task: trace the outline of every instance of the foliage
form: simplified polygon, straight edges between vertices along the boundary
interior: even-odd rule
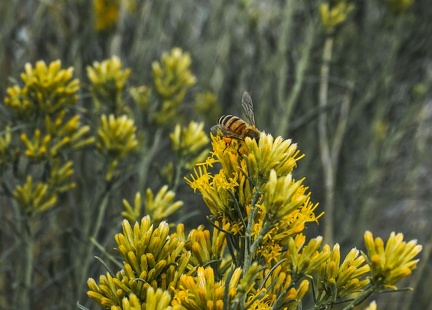
[[[49,242],[62,249],[62,239],[66,238],[74,251],[66,249],[69,261],[78,262],[80,257],[90,257],[96,246],[102,250],[102,245],[96,241],[109,226],[105,226],[110,217],[119,218],[120,212],[127,220],[134,221],[149,213],[155,221],[163,221],[184,204],[180,201],[175,201],[175,189],[180,186],[179,181],[185,173],[202,155],[208,144],[208,139],[203,131],[203,125],[193,121],[185,126],[171,118],[166,118],[166,123],[159,125],[157,113],[167,103],[166,98],[148,96],[133,90],[145,88],[151,90],[152,86],[138,86],[130,91],[135,95],[127,98],[130,69],[124,67],[117,56],[87,67],[90,96],[78,96],[86,91],[73,76],[73,68],[64,69],[58,60],[48,63],[39,60],[36,65],[26,64],[25,71],[21,76],[22,84],[17,82],[7,89],[4,107],[9,116],[7,124],[2,124],[0,140],[1,149],[2,221],[6,226],[1,230],[8,233],[14,245],[9,253],[5,252],[5,258],[12,256],[18,251],[24,251],[15,265],[7,265],[7,274],[19,283],[12,296],[3,298],[2,303],[14,304],[21,309],[30,309],[36,305],[34,289],[42,280],[37,276],[36,268],[47,268],[53,261],[43,262],[36,252],[37,245],[43,242]],[[175,98],[175,104],[170,106],[173,115],[178,115],[186,94],[195,80],[190,68],[190,56],[176,47],[172,53],[163,55],[164,65],[154,77],[154,81],[160,81],[160,74],[170,77],[173,90],[170,96]],[[91,266],[90,262],[72,267],[70,271],[57,279],[72,291],[80,292]],[[109,211],[125,187],[136,186],[132,179],[136,179],[139,186],[133,209],[124,199],[124,212],[119,208]],[[165,183],[154,197],[152,188],[147,188],[145,203],[141,203],[141,190],[151,173],[159,173],[159,182]],[[57,232],[45,241],[40,236],[44,228],[43,221],[52,221],[49,227]],[[160,167],[149,166],[158,154],[169,150],[173,156],[159,162]],[[71,215],[82,224],[71,236],[72,228]],[[171,131],[172,144],[161,145],[160,136],[169,136]],[[67,265],[60,265],[58,272],[66,271]],[[152,186],[158,187],[157,179],[153,177]],[[167,171],[162,164],[173,169]],[[144,117],[147,122],[138,124]],[[159,66],[159,62],[155,61],[153,67]],[[156,131],[156,136],[150,136]]]

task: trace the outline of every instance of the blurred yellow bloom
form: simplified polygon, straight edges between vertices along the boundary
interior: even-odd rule
[[[141,195],[138,191],[135,196],[134,202],[134,206],[132,207],[129,202],[125,199],[123,199],[123,205],[125,210],[121,213],[122,217],[132,223],[138,220],[141,214],[142,202]]]
[[[34,133],[34,138],[32,142],[27,135],[28,134],[22,133],[21,136],[21,140],[24,144],[26,147],[25,155],[32,158],[39,159],[43,158],[47,155],[47,151],[49,148],[49,144],[51,141],[51,137],[49,134],[45,135],[42,139],[42,134],[40,130],[36,129]]]
[[[142,86],[130,87],[128,89],[129,93],[136,104],[141,110],[146,111],[147,111],[149,103],[151,96],[151,88],[143,85]]]
[[[396,13],[402,13],[406,11],[411,7],[414,2],[414,0],[386,0],[387,3],[390,9]]]
[[[101,115],[101,126],[98,130],[98,139],[96,145],[98,149],[101,153],[106,153],[116,158],[123,158],[132,150],[138,146],[138,141],[136,138],[136,127],[133,120],[129,118],[125,115],[117,117],[111,114],[107,119],[106,115]]]
[[[209,140],[208,135],[203,131],[204,123],[199,123],[191,121],[188,127],[182,128],[178,123],[175,127],[174,132],[170,134],[173,150],[179,153],[180,156],[185,156],[198,152],[203,147],[208,144]]]
[[[105,176],[105,180],[111,180],[119,163],[119,161],[130,153],[134,149],[138,146],[138,141],[136,137],[136,127],[133,120],[129,118],[125,115],[117,117],[111,114],[108,118],[104,115],[101,116],[101,126],[98,131],[96,146],[99,152],[105,156],[108,164],[108,167]]]
[[[16,85],[7,89],[7,96],[5,99],[5,105],[22,115],[30,115],[35,114],[50,115],[76,102],[78,98],[79,81],[76,79],[72,80],[73,68],[62,69],[60,59],[52,62],[47,66],[44,61],[38,61],[35,67],[28,63],[25,66],[25,73],[21,73],[21,78],[24,83],[22,88]]]
[[[67,147],[71,147],[73,149],[77,149],[93,143],[95,139],[92,137],[85,137],[90,131],[90,127],[86,125],[82,125],[80,122],[80,116],[76,115],[72,116],[69,120],[65,120],[66,110],[62,110],[52,120],[50,116],[46,116],[45,121],[45,125],[47,133],[51,136],[54,141],[61,141],[68,142],[65,144],[61,144],[52,150],[51,151],[52,155],[53,155],[59,152],[61,148]]]
[[[188,89],[196,83],[196,79],[190,69],[191,62],[191,58],[189,54],[184,52],[179,48],[173,48],[170,53],[163,53],[161,62],[154,62],[152,66],[154,87],[160,99],[160,104],[154,108],[153,117],[156,123],[160,125],[170,124],[177,115],[179,106],[183,101]]]
[[[175,127],[174,131],[170,135],[171,142],[173,150],[177,155],[179,160],[183,162],[185,167],[191,167],[199,161],[204,159],[208,153],[208,149],[203,149],[208,145],[209,141],[208,135],[203,131],[204,123],[199,123],[191,121],[188,127],[181,127],[178,123]]]
[[[168,190],[168,186],[164,185],[155,196],[151,190],[152,189],[147,189],[146,193],[145,210],[146,215],[150,215],[154,223],[158,223],[170,215],[183,206],[183,201],[174,201],[175,195],[175,191]]]
[[[8,153],[12,138],[12,135],[10,130],[10,126],[6,126],[6,128],[2,131],[0,131],[0,165],[8,162],[9,161],[8,157]]]
[[[60,159],[56,157],[53,161],[49,179],[48,184],[51,189],[58,193],[65,192],[72,189],[76,186],[75,182],[69,180],[72,176],[74,172],[73,167],[73,161],[67,161],[64,165],[60,166]]]
[[[96,26],[96,30],[100,32],[105,31],[111,29],[116,26],[118,20],[120,15],[120,8],[121,0],[93,0],[93,7],[95,15]]]
[[[204,118],[208,123],[214,122],[214,115],[221,115],[221,108],[214,93],[207,91],[206,92],[196,93],[194,99],[194,106],[193,110],[200,116]]]
[[[320,14],[321,22],[326,29],[331,30],[338,25],[344,22],[350,12],[354,9],[354,5],[344,0],[340,0],[335,5],[330,8],[329,3],[325,3],[321,4],[320,9]]]
[[[13,195],[18,204],[26,213],[31,214],[35,214],[43,212],[51,208],[56,204],[57,200],[57,195],[51,191],[50,187],[45,183],[41,182],[36,184],[33,183],[33,178],[29,175],[23,185],[18,185],[14,191]]]
[[[398,282],[402,279],[410,275],[417,265],[418,259],[414,259],[420,252],[422,250],[422,246],[417,244],[417,240],[412,240],[408,242],[403,241],[403,234],[401,233],[396,234],[392,232],[386,244],[378,237],[374,240],[371,232],[366,231],[364,238],[367,251],[368,262],[371,270],[371,280],[378,290],[383,289],[397,289],[396,284]]]
[[[367,308],[364,309],[366,310],[375,310],[379,309],[377,307],[376,301],[375,300],[371,302]]]
[[[122,94],[125,87],[131,71],[129,68],[123,69],[122,63],[119,57],[113,55],[110,59],[99,62],[94,62],[92,66],[87,66],[87,75],[91,83],[91,87],[90,90],[93,97],[96,108],[98,108],[102,105],[108,105],[109,109],[109,112],[122,112]]]

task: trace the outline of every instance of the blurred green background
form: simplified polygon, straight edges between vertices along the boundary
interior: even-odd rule
[[[323,234],[327,243],[339,243],[347,251],[353,247],[362,248],[364,230],[371,230],[375,236],[388,236],[391,231],[402,232],[408,240],[417,239],[424,247],[418,269],[402,286],[412,286],[415,291],[377,296],[378,309],[432,309],[430,254],[432,242],[432,159],[430,155],[432,150],[432,7],[429,0],[368,0],[346,2],[346,8],[330,1],[330,8],[340,8],[326,15],[325,2],[308,0],[264,1],[206,1],[76,0],[40,1],[13,0],[0,2],[0,98],[6,98],[6,90],[23,73],[25,64],[60,59],[63,67],[74,67],[74,76],[82,82],[78,106],[85,108],[89,97],[86,67],[117,54],[125,67],[131,68],[130,85],[152,84],[151,64],[176,46],[191,54],[193,73],[198,81],[186,95],[177,122],[204,121],[207,132],[222,114],[242,115],[240,102],[243,91],[249,91],[254,101],[257,127],[263,131],[294,140],[306,157],[299,162],[296,177],[306,176],[314,200],[325,213],[318,225],[309,225],[306,234]],[[93,222],[92,218],[80,217],[86,205],[75,205],[73,199],[65,199],[53,210],[41,217],[35,245],[36,285],[30,289],[33,309],[74,309],[77,301],[90,308],[95,306],[86,296],[87,287],[75,271],[83,264],[90,265],[85,277],[95,277],[105,271],[92,255],[102,255],[95,247],[91,253],[75,253],[75,244],[89,242],[80,233],[84,221]],[[0,271],[0,309],[15,309],[9,292],[19,286],[19,280],[13,270],[14,258],[24,255],[20,248],[11,215],[4,188],[0,193]],[[136,191],[145,192],[130,178],[110,201],[110,211],[104,214],[106,224],[96,238],[105,248],[112,248],[113,235],[120,230],[122,198],[132,201]],[[176,187],[177,197],[186,203],[177,218],[192,228],[205,221],[206,210],[199,198],[182,182]],[[210,110],[200,109],[199,93],[215,94],[217,104]],[[161,145],[169,145],[169,134],[177,120],[157,138]],[[156,191],[164,182],[155,176],[144,184]],[[7,124],[10,115],[2,102],[0,106],[0,123]],[[166,161],[171,155],[162,148],[152,164]],[[7,175],[0,173],[2,185],[8,182]],[[91,157],[86,159],[88,166],[98,159]]]

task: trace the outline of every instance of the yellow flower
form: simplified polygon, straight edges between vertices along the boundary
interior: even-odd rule
[[[305,295],[309,288],[309,280],[302,280],[298,286],[298,289],[293,283],[290,273],[290,267],[288,261],[281,261],[276,265],[270,265],[265,268],[263,268],[258,272],[259,276],[257,281],[258,285],[258,289],[253,288],[250,290],[248,300],[255,300],[251,303],[247,304],[248,308],[255,309],[259,309],[264,305],[271,305],[271,309],[298,309],[299,303],[298,303]],[[287,308],[281,306],[286,304]]]
[[[28,134],[22,133],[20,138],[26,147],[25,155],[32,158],[39,159],[46,157],[50,142],[51,142],[51,135],[47,134],[42,139],[42,134],[40,130],[36,129],[34,133],[34,138],[32,142],[27,135]],[[68,138],[66,136],[61,143],[64,144],[68,142]]]
[[[41,213],[51,208],[56,204],[57,200],[57,195],[51,191],[50,187],[45,183],[41,182],[36,184],[33,183],[33,178],[29,175],[23,185],[18,185],[14,191],[13,195],[18,204],[23,210],[31,215]]]
[[[254,140],[249,138],[245,138],[245,146],[247,155],[245,155],[246,159],[249,163],[249,177],[255,180],[261,179],[265,181],[269,180],[270,173],[273,169],[276,173],[276,177],[285,176],[291,173],[296,166],[296,162],[301,159],[304,155],[299,155],[299,151],[297,149],[297,145],[292,143],[291,139],[285,140],[281,137],[274,138],[271,135],[262,133],[258,143]]]
[[[369,265],[365,264],[365,259],[357,249],[352,249],[347,255],[341,265],[340,262],[340,248],[338,243],[333,248],[333,249],[329,258],[326,262],[322,263],[319,269],[318,284],[318,296],[317,305],[328,306],[333,304],[335,300],[345,298],[362,290],[368,285],[370,280],[361,278],[370,271]],[[325,247],[327,252],[331,250],[327,244]]]
[[[171,300],[171,295],[169,291],[164,291],[160,289],[155,290],[154,288],[150,287],[149,287],[147,291],[147,299],[145,305],[145,309],[148,310],[179,310],[183,308],[179,305],[179,306],[170,307]],[[137,310],[141,310],[142,309],[141,305]]]
[[[320,14],[321,22],[326,29],[331,30],[338,25],[344,22],[350,12],[354,9],[354,5],[350,3],[349,4],[344,0],[340,0],[335,5],[330,8],[329,3],[325,3],[321,4],[320,9]]]
[[[164,185],[155,196],[151,190],[152,189],[147,189],[146,194],[145,209],[145,213],[150,216],[155,223],[158,223],[165,219],[170,215],[183,206],[183,201],[174,201],[175,196],[175,192],[168,190],[168,186]]]
[[[201,193],[205,202],[213,215],[217,216],[223,213],[229,214],[232,210],[232,204],[230,192],[234,190],[238,185],[236,177],[228,178],[222,170],[217,175],[213,175],[208,172],[206,165],[201,165],[194,168],[194,175],[190,175],[191,180],[185,178],[186,182],[195,190],[199,190]]]
[[[38,61],[35,67],[28,63],[25,66],[25,73],[20,74],[24,84],[23,88],[16,85],[7,89],[7,96],[4,103],[20,115],[27,116],[36,114],[51,115],[76,102],[78,98],[79,81],[76,79],[72,80],[73,68],[61,69],[61,64],[60,60],[52,61],[48,66],[42,61]]]
[[[146,111],[147,111],[151,95],[151,88],[143,85],[141,86],[132,87],[128,88],[129,93],[136,104],[141,110]]]
[[[134,206],[132,207],[129,202],[125,199],[123,199],[123,205],[125,210],[121,213],[122,217],[132,223],[133,222],[137,221],[141,214],[141,210],[142,204],[141,195],[138,191],[135,196],[134,202]]]
[[[157,228],[153,227],[150,217],[146,216],[132,227],[127,220],[122,221],[123,233],[115,235],[118,250],[124,262],[122,269],[114,276],[108,273],[99,277],[99,285],[91,277],[87,282],[89,287],[88,296],[106,307],[118,307],[125,303],[124,298],[129,299],[129,304],[135,300],[131,296],[131,292],[142,302],[149,302],[149,306],[158,300],[163,303],[167,303],[167,297],[165,293],[157,292],[148,294],[150,287],[164,291],[173,290],[178,287],[180,276],[187,272],[188,263],[190,258],[190,253],[183,251],[184,241],[178,233],[169,234],[169,225],[165,222],[161,222]],[[181,233],[181,228],[177,229]]]
[[[73,168],[73,161],[68,161],[62,166],[60,166],[60,159],[56,157],[53,161],[51,170],[48,184],[51,189],[57,193],[65,192],[71,189],[75,188],[76,184],[73,182],[69,181],[73,174],[74,173]]]
[[[201,225],[196,229],[191,230],[188,237],[188,241],[185,245],[185,249],[192,252],[191,263],[195,266],[202,266],[206,265],[212,261],[215,265],[219,261],[218,265],[221,263],[221,259],[224,254],[224,250],[226,245],[225,234],[221,229],[225,231],[229,230],[230,224],[226,223],[222,227],[213,229],[213,233],[211,235],[209,230],[205,230],[203,225]],[[216,222],[213,224],[218,227],[222,223]]]
[[[62,143],[51,149],[51,155],[57,154],[61,148],[67,147],[71,147],[73,149],[77,149],[93,143],[94,141],[94,137],[85,138],[85,135],[90,132],[90,127],[86,125],[84,126],[80,124],[80,116],[76,115],[72,116],[69,120],[65,120],[66,110],[62,110],[56,115],[53,120],[50,116],[46,116],[45,121],[45,125],[47,133],[51,136],[54,141],[63,141],[67,143]]]
[[[304,193],[304,188],[301,186],[302,180],[296,182],[292,180],[292,175],[290,174],[278,178],[275,170],[271,169],[269,179],[264,188],[264,203],[266,210],[268,219],[273,222],[277,222],[305,203],[307,197]]]
[[[163,53],[161,63],[155,62],[152,64],[153,80],[156,91],[161,100],[161,105],[155,106],[153,117],[156,123],[161,125],[170,124],[178,114],[178,107],[183,101],[188,89],[196,83],[196,79],[190,70],[191,58],[189,54],[184,52],[179,48],[173,48],[169,54],[167,53]]]
[[[215,281],[214,272],[211,267],[199,267],[197,271],[196,277],[185,275],[181,275],[178,289],[176,289],[174,296],[173,305],[181,305],[187,309],[205,309],[224,310],[224,300],[225,286],[228,282],[228,300],[226,300],[229,304],[236,292],[236,287],[240,277],[241,271],[240,269],[236,269],[227,283],[225,280]]]
[[[398,282],[402,279],[410,275],[417,265],[418,259],[414,259],[422,249],[422,245],[417,245],[417,240],[412,240],[408,242],[403,241],[403,234],[401,233],[396,234],[392,232],[386,244],[378,237],[374,240],[371,232],[366,231],[364,238],[367,251],[367,256],[371,271],[371,280],[378,290],[385,289],[397,289],[396,284]]]
[[[117,23],[120,13],[120,0],[93,0],[93,8],[95,13],[96,27],[97,31],[102,32],[110,29],[114,27]]]
[[[123,158],[132,150],[138,146],[138,141],[135,134],[136,130],[136,127],[133,120],[124,115],[116,118],[112,113],[107,119],[106,115],[101,115],[101,126],[98,130],[98,140],[96,146],[101,153],[106,153],[116,158]]]
[[[177,123],[174,130],[170,135],[173,150],[178,154],[179,159],[187,161],[191,160],[195,165],[196,161],[196,157],[202,155],[198,153],[200,152],[208,153],[208,149],[202,151],[204,147],[208,145],[209,141],[208,135],[203,131],[204,123],[199,123],[191,121],[188,127],[183,128]]]
[[[320,253],[318,250],[322,243],[322,236],[317,236],[319,237],[311,239],[307,245],[303,247],[303,244],[299,244],[292,238],[289,239],[287,256],[290,262],[293,274],[301,276],[304,275],[311,275],[313,271],[317,270],[321,265],[324,262],[329,258],[330,254],[330,250],[328,247],[324,247]]]
[[[92,84],[90,90],[92,94],[96,108],[100,108],[101,104],[108,105],[109,112],[116,112],[118,113],[123,112],[122,97],[123,91],[131,72],[129,68],[123,69],[120,57],[114,56],[109,59],[101,62],[94,62],[92,66],[87,66],[87,74],[89,79]]]

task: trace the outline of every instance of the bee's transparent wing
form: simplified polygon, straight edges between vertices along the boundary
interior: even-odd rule
[[[254,116],[253,103],[251,97],[248,92],[244,92],[243,96],[242,97],[242,106],[246,116],[249,121],[250,125],[254,126],[255,128],[255,121]]]

